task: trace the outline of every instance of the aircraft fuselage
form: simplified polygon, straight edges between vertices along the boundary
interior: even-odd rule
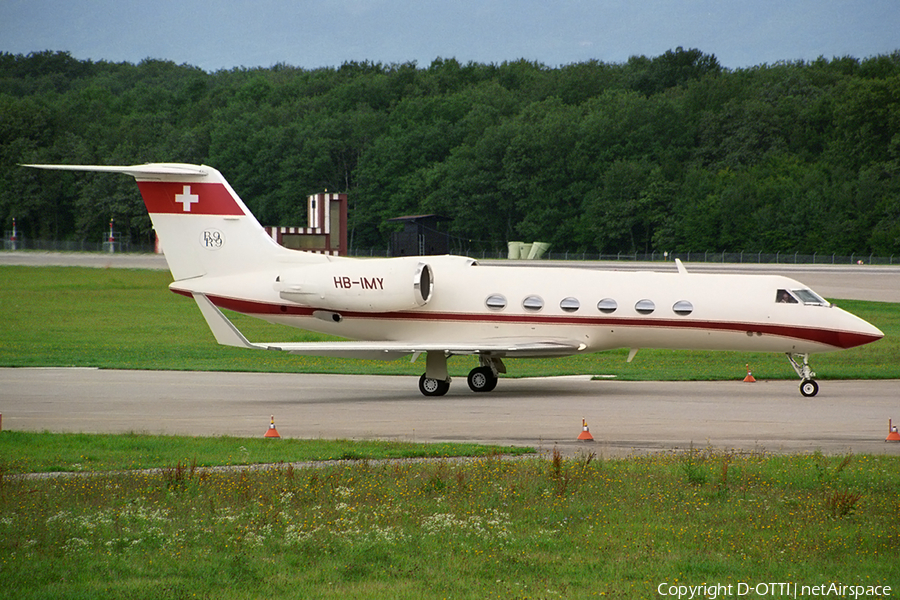
[[[880,339],[882,333],[861,319],[816,297],[797,299],[795,290],[809,290],[805,285],[784,276],[685,273],[512,266],[484,266],[462,256],[415,257],[432,268],[433,281],[430,301],[420,307],[392,310],[337,310],[327,293],[317,305],[311,298],[305,306],[284,300],[273,286],[280,272],[269,271],[245,275],[241,286],[231,277],[174,283],[173,290],[206,293],[217,306],[256,316],[270,322],[357,340],[470,342],[482,340],[534,337],[570,340],[581,344],[580,353],[619,348],[657,348],[760,351],[811,353],[845,349]],[[357,287],[358,296],[372,296],[371,305],[378,306],[378,297],[392,292],[374,267],[370,276],[342,276],[340,260],[332,264],[334,293]],[[779,292],[792,294],[793,302],[778,302]],[[234,289],[246,290],[246,296],[233,297]]]

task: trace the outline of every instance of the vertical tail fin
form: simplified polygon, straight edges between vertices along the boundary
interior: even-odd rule
[[[106,172],[126,174],[135,177],[175,281],[207,275],[213,276],[251,271],[286,253],[291,254],[294,263],[299,258],[298,253],[281,247],[272,240],[218,170],[204,165],[158,163],[132,166],[59,165],[22,165],[45,169]],[[318,262],[321,258],[309,255],[309,262]]]

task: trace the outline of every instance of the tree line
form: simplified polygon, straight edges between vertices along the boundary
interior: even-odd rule
[[[548,241],[556,251],[611,253],[713,251],[898,254],[900,243],[900,51],[862,59],[847,57],[780,63],[736,70],[724,69],[713,55],[680,47],[655,57],[638,56],[617,64],[591,61],[554,67],[522,60],[489,65],[438,58],[429,65],[348,62],[338,67],[303,69],[284,64],[209,72],[187,65],[148,59],[139,64],[81,61],[64,52],[0,53],[0,218],[8,230],[14,216],[22,236],[62,240],[101,239],[112,217],[118,229],[138,240],[151,240],[151,227],[132,179],[119,176],[40,172],[16,167],[20,163],[118,164],[185,162],[209,164],[221,171],[264,225],[305,225],[307,195],[325,190],[349,193],[351,246],[385,248],[394,216],[435,213],[453,218],[446,226],[460,247],[493,249],[513,239]]]

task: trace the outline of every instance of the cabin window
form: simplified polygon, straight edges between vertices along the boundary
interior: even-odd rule
[[[673,311],[677,314],[682,316],[686,316],[692,313],[693,309],[693,306],[691,302],[685,300],[681,300],[676,302],[673,306]]]
[[[572,297],[568,297],[563,299],[560,303],[560,307],[563,311],[568,312],[575,312],[579,310],[580,306],[580,302],[576,298]]]
[[[544,302],[542,298],[538,296],[529,296],[524,299],[523,303],[523,307],[527,310],[534,311],[538,311],[542,309],[544,305]]]
[[[828,302],[811,290],[807,289],[796,289],[791,291],[797,297],[798,297],[803,304],[812,305],[818,305],[827,306]]]
[[[487,307],[492,310],[500,310],[504,309],[507,305],[507,300],[503,295],[497,294],[492,294],[484,301]]]
[[[778,289],[776,295],[776,303],[798,304],[798,300],[787,290],[783,289]]]
[[[638,301],[635,305],[635,310],[639,313],[644,315],[651,314],[655,309],[655,305],[652,300],[647,299],[643,299]]]
[[[617,302],[613,299],[609,298],[605,298],[598,302],[597,306],[598,310],[606,314],[611,314],[617,310]]]

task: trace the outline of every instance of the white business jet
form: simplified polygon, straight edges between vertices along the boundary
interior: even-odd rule
[[[441,396],[449,390],[448,358],[455,355],[478,355],[480,365],[468,374],[468,386],[477,393],[494,390],[506,358],[567,356],[617,348],[630,348],[629,361],[640,348],[785,352],[801,380],[801,394],[813,397],[819,390],[808,362],[808,354],[846,349],[876,341],[884,334],[869,323],[833,305],[801,283],[782,276],[689,273],[678,260],[676,272],[641,272],[511,266],[486,266],[461,256],[424,256],[378,259],[353,259],[286,249],[272,240],[217,169],[185,164],[149,164],[132,166],[25,165],[45,169],[122,173],[135,177],[174,278],[170,290],[194,299],[219,344],[256,349],[281,350],[292,354],[390,360],[426,354],[426,366],[418,386],[425,396]],[[276,323],[358,341],[301,343],[251,343],[219,309],[227,309]]]

